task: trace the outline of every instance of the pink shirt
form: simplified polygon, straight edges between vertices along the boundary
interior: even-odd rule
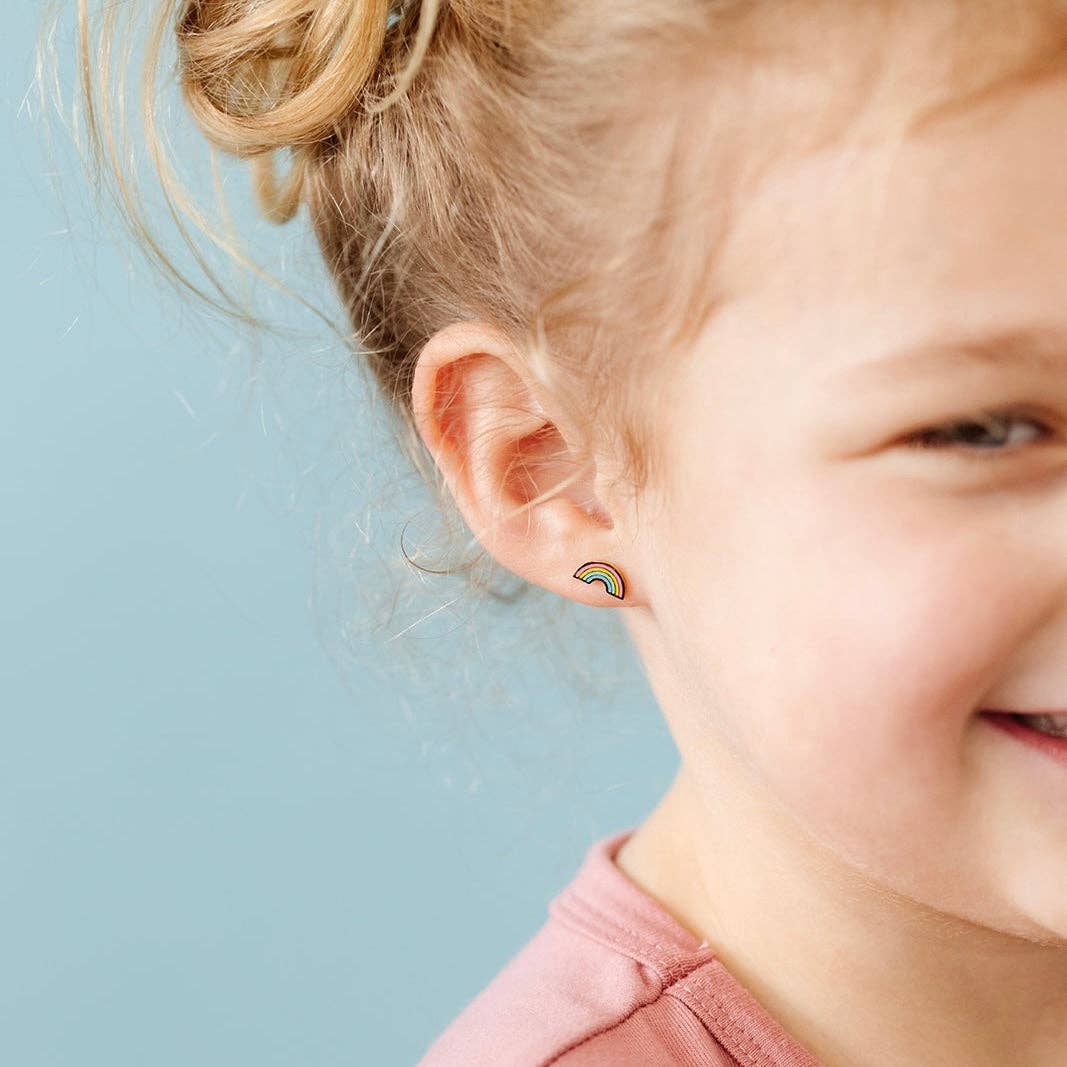
[[[433,1042],[417,1067],[756,1067],[819,1067],[818,1061],[782,1028],[716,958],[714,953],[625,875],[612,861],[635,827],[594,842],[573,880],[549,902],[547,921]]]

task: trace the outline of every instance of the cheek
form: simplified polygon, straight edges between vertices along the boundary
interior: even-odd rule
[[[702,521],[676,522],[675,529],[715,531],[689,548],[699,581],[675,582],[680,602],[678,637],[700,691],[691,705],[702,719],[690,728],[741,756],[754,778],[812,825],[870,852],[879,833],[888,848],[929,826],[932,810],[949,819],[964,800],[965,748],[982,693],[995,684],[998,669],[1025,633],[1040,597],[1020,588],[1020,553],[980,523],[962,521],[963,503],[947,504],[912,490],[887,497],[884,485],[858,489],[792,471],[761,494],[750,494]]]

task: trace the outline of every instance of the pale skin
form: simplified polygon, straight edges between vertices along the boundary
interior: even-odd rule
[[[826,1066],[1062,1067],[1067,1061],[1067,771],[987,724],[980,710],[1067,709],[1067,76],[1044,80],[968,121],[893,148],[829,149],[777,170],[747,200],[724,257],[735,298],[713,321],[690,358],[673,370],[665,483],[648,487],[638,513],[594,478],[535,506],[530,514],[491,523],[532,491],[518,473],[547,446],[534,432],[548,423],[566,443],[572,430],[523,400],[534,392],[520,356],[487,323],[457,323],[436,335],[421,353],[413,392],[418,425],[467,521],[496,559],[531,582],[582,603],[620,609],[682,757],[676,781],[616,859],[621,869],[717,953],[766,1008]],[[999,357],[977,364],[919,354],[907,365],[873,370],[882,357],[944,333],[1008,331],[1036,324],[1063,332],[1062,343],[1041,366]],[[1000,450],[957,444],[939,451],[908,448],[907,435],[1026,405]],[[578,563],[610,561],[628,580],[623,602],[571,577]],[[542,473],[547,483],[568,473],[565,456]]]

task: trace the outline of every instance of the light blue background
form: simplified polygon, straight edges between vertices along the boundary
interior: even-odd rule
[[[0,553],[4,569],[0,670],[0,1063],[22,1066],[413,1065],[429,1043],[544,921],[546,901],[570,879],[592,840],[640,821],[672,778],[677,755],[612,612],[528,603],[485,609],[454,580],[424,584],[399,555],[400,528],[410,551],[435,531],[429,500],[405,470],[364,385],[312,317],[264,288],[261,305],[293,335],[263,342],[255,384],[249,385],[254,341],[162,287],[88,200],[69,148],[48,156],[32,82],[36,5],[13,4],[3,39],[3,387],[0,391]],[[237,219],[270,266],[336,311],[301,220],[283,229],[258,224],[249,211]],[[245,197],[244,171],[226,172],[236,201]],[[575,666],[587,670],[586,690],[570,684]],[[597,650],[606,629],[615,649]]]

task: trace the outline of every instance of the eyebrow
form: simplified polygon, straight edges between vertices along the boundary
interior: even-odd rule
[[[861,363],[849,365],[838,377],[853,380],[863,380],[873,385],[889,383],[919,371],[933,370],[951,366],[1022,367],[1030,370],[1067,372],[1067,325],[1035,324],[982,332],[964,330],[943,332]]]

